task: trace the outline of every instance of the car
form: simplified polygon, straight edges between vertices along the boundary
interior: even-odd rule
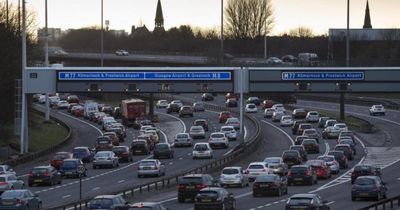
[[[207,119],[196,119],[193,123],[194,126],[202,126],[203,128],[206,132],[209,131],[208,123]]]
[[[229,140],[236,141],[237,139],[237,133],[234,127],[232,126],[221,126],[220,131],[221,132],[225,134],[225,135],[228,139]]]
[[[298,58],[292,55],[285,55],[281,57],[281,60],[285,63],[290,63],[288,64],[293,63],[297,63],[298,59]]]
[[[131,146],[130,149],[133,155],[146,155],[150,154],[150,150],[151,150],[147,140],[142,140],[136,139],[131,142]]]
[[[60,97],[56,96],[52,96],[48,97],[49,101],[49,105],[51,108],[56,107],[59,101],[60,101]]]
[[[314,139],[309,139],[307,138],[303,140],[301,146],[302,144],[308,154],[315,153],[313,154],[318,154],[320,151],[319,147],[319,143]]]
[[[306,118],[305,116],[306,122],[313,123],[313,122],[315,123],[319,121],[320,115],[319,117],[319,112],[315,111],[309,111],[306,116]]]
[[[69,103],[65,100],[61,100],[57,102],[56,107],[58,109],[67,109],[69,105]]]
[[[294,109],[292,112],[292,117],[295,119],[305,119],[307,115],[307,113],[305,109],[301,108],[296,108],[298,109]]]
[[[229,143],[228,138],[224,132],[213,132],[212,134],[211,132],[208,142],[209,144],[212,149],[221,148],[227,148],[229,147]],[[229,130],[231,131],[233,130],[236,134],[236,131],[234,131],[233,127]]]
[[[76,158],[82,160],[83,163],[88,163],[92,162],[94,154],[90,150],[88,147],[75,147],[72,152],[73,154],[73,158]]]
[[[320,160],[324,160],[329,167],[330,167],[332,175],[333,174],[338,174],[340,171],[340,167],[338,162],[336,161],[334,156],[332,155],[325,155],[321,156],[318,156],[317,159]]]
[[[287,164],[289,168],[294,165],[298,165],[302,163],[302,158],[297,150],[287,150],[282,152],[282,156],[283,162]]]
[[[379,176],[360,176],[358,177],[357,177],[352,186],[351,193],[351,197],[352,201],[354,201],[359,198],[375,198],[378,202],[382,199],[386,199],[387,197],[387,188]]]
[[[108,131],[106,132],[104,132],[103,135],[105,137],[109,137],[111,141],[112,146],[110,147],[115,146],[119,146],[120,140],[116,132],[112,132]],[[112,149],[108,148],[106,149],[110,151]]]
[[[319,144],[319,134],[316,129],[310,128],[312,129],[304,129],[302,135],[302,136],[306,136],[311,139],[315,139]],[[304,127],[300,127],[301,130]]]
[[[110,151],[100,151],[95,154],[92,164],[93,169],[99,168],[103,166],[107,166],[113,168],[118,167],[119,165],[119,157],[116,156],[114,152]]]
[[[209,93],[203,93],[201,97],[202,101],[213,101],[214,99],[213,95]]]
[[[144,134],[141,135],[150,135],[152,140],[156,143],[159,143],[160,139],[160,137],[157,131],[157,130],[150,129],[146,129]]]
[[[354,134],[353,132],[348,130],[349,131],[346,131],[340,132],[338,139],[341,139],[343,137],[350,137],[353,141],[355,145],[356,143],[356,141],[354,141]]]
[[[324,128],[331,127],[329,126],[334,126],[337,122],[337,120],[333,119],[329,119],[325,121],[325,122]]]
[[[255,104],[251,103],[250,104],[246,104],[245,108],[245,112],[248,113],[257,113],[257,106]]]
[[[124,162],[122,161],[128,162],[132,162],[133,158],[133,155],[129,147],[127,146],[113,146],[112,151],[115,155],[116,156],[119,158],[119,162]]]
[[[98,123],[100,122],[102,118],[107,116],[107,114],[103,112],[95,112],[93,117],[92,120],[93,122]]]
[[[123,125],[119,123],[113,123],[104,131],[108,132],[115,133],[117,137],[118,141],[119,142],[114,142],[113,145],[118,146],[120,142],[124,142],[125,140],[126,135],[126,131],[124,127],[118,125]]]
[[[283,115],[280,120],[280,126],[284,127],[287,126],[292,126],[293,122],[292,116],[290,115]]]
[[[111,127],[114,123],[118,123],[117,122],[114,117],[110,117],[112,116],[108,117],[103,117],[103,118],[100,124],[102,125],[102,130],[106,130]]]
[[[331,155],[335,157],[335,159],[339,164],[340,169],[347,169],[348,167],[348,160],[343,151],[338,151],[332,150],[334,151],[329,151],[327,155]]]
[[[121,49],[116,51],[115,50],[115,55],[118,56],[128,56],[129,54],[129,52],[125,50]]]
[[[258,176],[255,180],[252,187],[252,191],[253,197],[257,197],[260,195],[268,194],[272,194],[279,197],[283,195],[288,193],[287,177],[280,177],[279,175],[273,174],[269,174],[267,175]]]
[[[166,113],[168,114],[173,112],[178,113],[179,113],[180,109],[180,106],[177,104],[175,104],[169,103],[166,109]]]
[[[195,198],[194,209],[202,209],[229,210],[234,210],[236,205],[236,201],[232,193],[228,193],[224,188],[214,187],[208,187],[201,189],[198,193]]]
[[[334,128],[334,126],[329,126],[325,128],[322,133],[322,138],[326,139],[337,138],[338,138],[339,134],[340,134],[340,130]]]
[[[59,170],[61,166],[64,159],[69,159],[73,157],[73,154],[69,152],[57,152],[50,161],[50,165],[54,167],[58,170]]]
[[[370,115],[373,116],[380,114],[381,115],[385,115],[385,109],[383,105],[373,105],[369,110]]]
[[[183,102],[180,100],[173,100],[173,102],[172,100],[170,104],[177,104],[179,108],[183,106]]]
[[[261,100],[257,97],[249,97],[246,102],[248,104],[256,104],[254,105],[259,106],[261,104]]]
[[[272,117],[272,121],[275,122],[280,122],[281,118],[285,115],[285,113],[281,111],[274,111]]]
[[[303,145],[294,145],[290,146],[289,150],[293,150],[298,151],[302,159],[302,161],[307,161],[307,153]]]
[[[135,120],[134,127],[135,129],[139,129],[143,126],[150,126],[155,127],[154,123],[150,120],[146,119],[141,118],[143,119],[138,118],[140,119]],[[135,125],[136,123],[136,127]]]
[[[80,105],[76,103],[68,103],[67,112],[70,113],[71,113],[71,111],[72,107]]]
[[[200,102],[195,102],[194,104],[193,102],[192,109],[194,112],[203,112],[205,111],[205,107],[204,103]]]
[[[382,176],[380,168],[372,165],[370,164],[357,164],[352,171],[351,176],[351,183],[353,184],[357,177],[362,176],[377,176],[381,177]]]
[[[121,108],[119,107],[114,107],[113,113],[112,116],[116,119],[118,119],[122,117],[121,110]]]
[[[235,130],[240,130],[240,120],[238,118],[232,117],[230,118],[228,118],[225,123],[226,126],[233,126]]]
[[[175,157],[174,156],[174,150],[172,146],[170,144],[166,143],[158,143],[157,145],[156,143],[153,153],[153,157],[154,159],[158,159],[162,157],[171,158]]]
[[[238,101],[234,98],[230,98],[228,99],[227,99],[225,103],[226,107],[238,107]]]
[[[247,175],[250,182],[254,181],[256,178],[256,177],[269,174],[272,174],[272,171],[268,168],[268,164],[264,162],[251,162],[248,166],[246,170],[245,169],[245,174]]]
[[[318,128],[324,128],[325,124],[327,120],[332,119],[329,117],[320,117],[318,120],[317,124]]]
[[[166,168],[165,165],[158,160],[156,159],[144,159],[146,160],[141,160],[137,167],[137,177],[140,178],[146,176],[156,176],[158,177],[165,176],[166,172]]]
[[[0,177],[0,194],[7,190],[17,189],[21,189],[25,188],[25,184],[24,181],[20,178],[18,178],[15,174],[9,173],[5,173],[7,174],[1,174]]]
[[[338,143],[339,144],[345,144],[349,145],[352,150],[353,155],[356,155],[356,145],[355,145],[353,140],[350,138],[345,138],[341,139]]]
[[[238,166],[232,166],[230,167],[226,167],[222,169],[219,181],[221,187],[230,186],[235,186],[244,187],[249,185],[249,181],[247,176],[244,173],[244,171],[242,167]]]
[[[151,134],[142,134],[138,136],[133,140],[131,144],[131,148],[132,150],[132,145],[136,144],[135,146],[139,148],[139,152],[142,154],[146,154],[150,153],[150,151],[154,149],[155,145],[158,142],[155,142],[155,136]],[[146,143],[146,145],[145,145],[149,151],[143,149],[146,149],[141,146],[144,146],[139,144],[143,144],[140,142],[136,142],[136,140],[144,140]],[[135,151],[133,151],[133,153],[138,153]],[[139,145],[137,145],[138,143]]]
[[[75,103],[79,104],[80,100],[79,102],[79,97],[76,95],[69,95],[67,98],[67,102],[70,103]]]
[[[317,175],[315,170],[309,165],[295,165],[290,168],[290,169],[287,176],[288,180],[288,185],[298,184],[298,183],[310,185],[317,184]]]
[[[275,109],[271,108],[266,108],[264,111],[264,118],[272,118],[273,114],[275,111]]]
[[[228,92],[225,96],[225,98],[226,100],[230,98],[233,98],[238,101],[240,97],[239,98],[239,94],[229,93]]]
[[[193,117],[194,115],[193,116],[193,111],[191,106],[181,106],[179,112],[179,117],[190,116],[188,117]]]
[[[125,207],[127,203],[124,198],[120,195],[99,195],[94,198],[95,199],[90,200],[86,206],[86,209],[91,210],[98,209],[96,210],[103,209],[116,209],[119,207]]]
[[[301,124],[306,122],[303,120],[295,120],[293,123],[292,128],[291,126],[292,132],[292,134],[295,135],[297,134],[297,131],[300,125]]]
[[[278,65],[283,64],[283,61],[280,59],[276,57],[269,57],[267,60],[267,64],[274,65]]]
[[[194,159],[201,158],[213,158],[213,151],[209,144],[210,143],[196,143],[193,148],[192,154],[192,158]]]
[[[178,202],[181,203],[185,202],[186,199],[189,199],[193,201],[200,190],[204,188],[209,187],[219,186],[218,181],[214,179],[211,175],[207,174],[190,174],[179,177],[177,181],[178,197]]]
[[[327,179],[331,178],[331,172],[330,167],[326,164],[327,163],[323,160],[313,159],[315,160],[309,160],[304,164],[310,166],[316,171],[317,177],[318,178]]]
[[[77,117],[83,117],[84,115],[84,107],[81,105],[76,105],[72,107],[71,110],[71,114]]]
[[[337,144],[334,149],[334,150],[339,151],[343,151],[345,155],[348,159],[349,160],[353,160],[354,158],[353,150],[351,149],[350,145],[346,144]]]
[[[29,190],[27,189],[17,189],[15,190],[8,190],[2,193],[0,197],[1,202],[0,203],[0,209],[25,210],[27,209],[32,210],[40,210],[42,207],[42,202],[40,198]]]
[[[227,119],[232,117],[232,114],[228,111],[223,111],[219,113],[218,120],[219,123],[225,123]]]
[[[261,105],[264,110],[268,108],[271,108],[273,105],[273,101],[271,100],[264,100]]]
[[[193,141],[189,133],[179,133],[175,135],[174,142],[174,146],[176,147],[185,146],[189,146],[189,147],[193,146]]]
[[[0,175],[3,174],[14,174],[15,176],[16,172],[8,165],[0,165]]]
[[[160,109],[161,108],[167,108],[168,104],[168,101],[166,100],[158,100],[156,104],[156,107]]]
[[[145,134],[146,130],[149,129],[153,129],[154,127],[150,125],[144,125],[140,127],[139,133],[140,135]]]
[[[56,184],[61,184],[61,173],[56,170],[53,166],[47,165],[49,166],[37,166],[32,168],[29,173],[28,178],[28,186],[31,187],[34,185],[46,185],[52,186]]]
[[[64,160],[60,168],[60,173],[62,177],[71,177],[78,178],[81,176],[87,177],[87,170],[83,162],[79,159],[74,158],[70,158]],[[85,169],[86,170],[82,173],[78,173],[78,167],[84,167]]]
[[[309,193],[305,194],[296,194],[290,197],[286,203],[286,205],[285,209],[288,210],[292,210],[301,209],[330,210],[330,208],[328,205],[328,201],[324,200],[317,194],[312,194]]]
[[[113,111],[113,107],[110,105],[104,105],[101,109],[100,111],[105,113],[109,115],[112,115]]]
[[[110,137],[111,136],[100,136],[96,138],[95,149],[96,152],[101,151],[111,151],[113,146],[113,143]]]
[[[161,203],[153,202],[139,202],[132,204],[126,209],[129,210],[134,210],[136,209],[141,210],[145,209],[146,210],[170,210],[169,208],[165,208]]]
[[[297,135],[302,135],[304,130],[307,129],[312,129],[312,125],[309,123],[300,123],[296,132]]]
[[[347,132],[348,130],[348,128],[346,124],[344,123],[335,123],[333,127],[335,128],[333,129],[339,130],[339,135],[340,133],[341,132]]]
[[[302,142],[306,139],[308,139],[308,136],[296,136],[296,137],[294,141],[294,145],[302,145]]]
[[[263,162],[267,163],[268,167],[272,172],[272,173],[277,174],[281,176],[285,176],[287,174],[288,170],[288,165],[283,161],[282,157],[266,157]]]
[[[201,126],[191,126],[189,132],[190,136],[194,139],[201,138],[201,139],[205,138],[206,135],[203,126],[199,125]]]

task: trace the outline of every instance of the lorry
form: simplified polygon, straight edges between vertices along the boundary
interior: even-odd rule
[[[318,55],[315,53],[299,53],[298,56],[298,64],[301,66],[308,66],[312,67],[315,66],[319,66],[319,62]]]
[[[87,119],[89,118],[90,113],[97,112],[99,111],[98,106],[99,105],[95,102],[93,101],[86,101],[84,105],[84,118]]]
[[[140,99],[128,99],[126,100],[122,100],[121,105],[121,116],[123,125],[125,125],[130,126],[134,124],[136,119],[144,119],[146,114],[146,102]]]

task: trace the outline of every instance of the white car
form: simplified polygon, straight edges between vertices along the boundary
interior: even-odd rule
[[[338,138],[341,132],[345,132],[348,131],[346,124],[342,123],[336,123],[332,126],[329,126],[325,128],[322,134],[322,137],[325,138]]]
[[[316,159],[321,160],[325,160],[326,164],[330,167],[331,171],[332,174],[336,174],[339,173],[340,169],[339,164],[335,159],[335,156],[331,155],[322,155],[324,156],[320,156]]]
[[[49,103],[50,107],[52,107],[57,106],[57,105],[60,100],[61,99],[57,96],[50,96],[49,99]]]
[[[69,103],[65,100],[62,100],[58,101],[56,105],[57,109],[67,109],[69,105]]]
[[[166,100],[158,100],[156,104],[156,107],[159,108],[166,108],[168,105],[168,101]]]
[[[333,125],[334,129],[339,130],[339,135],[340,133],[341,132],[347,132],[348,130],[348,128],[346,124],[344,123],[337,123]]]
[[[333,125],[337,123],[337,120],[331,119],[330,120],[326,120],[324,127],[325,128],[329,127],[330,126],[335,126]]]
[[[16,175],[16,172],[8,165],[0,165],[0,174],[12,174]]]
[[[318,122],[319,120],[319,112],[315,111],[309,111],[306,116],[306,121],[309,122]]]
[[[183,102],[180,100],[174,100],[170,103],[173,104],[177,104],[179,108],[183,106]]]
[[[120,166],[119,165],[119,158],[111,151],[100,151],[95,154],[92,165],[93,169],[95,169],[98,167],[105,166],[109,166],[113,168]]]
[[[24,181],[20,178],[17,178],[15,174],[7,173],[8,174],[4,174],[0,175],[0,194],[7,190],[16,189],[24,189],[25,187]]]
[[[205,138],[205,131],[203,127],[201,126],[191,126],[190,130],[189,131],[190,136],[194,139],[199,138]]]
[[[232,126],[222,126],[220,130],[220,132],[224,133],[225,135],[228,139],[229,140],[237,140],[237,133],[234,127]]]
[[[222,171],[220,177],[220,183],[221,187],[228,186],[232,186],[236,185],[242,187],[248,186],[249,185],[249,181],[247,176],[242,172],[244,172],[242,167],[238,167],[232,166],[234,167],[225,167]]]
[[[275,122],[279,122],[284,115],[285,113],[281,111],[275,111],[272,116],[272,121]]]
[[[215,132],[210,134],[209,143],[209,145],[213,148],[221,147],[224,148],[228,148],[229,146],[228,138],[224,135],[226,134],[222,132]]]
[[[142,126],[141,126],[139,131],[139,135],[144,134],[145,134],[145,133],[147,129],[151,129],[154,127],[150,125],[144,125]]]
[[[125,50],[124,50],[120,49],[122,50],[117,50],[115,53],[115,55],[120,56],[125,56],[129,55],[129,52]]]
[[[140,161],[140,162],[137,168],[137,174],[138,178],[146,176],[156,176],[161,177],[159,176],[164,176],[166,171],[165,165],[160,162],[159,160],[155,159],[147,159]]]
[[[293,120],[291,115],[285,115],[281,117],[280,122],[280,126],[292,126],[293,124]]]
[[[245,111],[247,113],[256,113],[257,111],[258,110],[256,105],[252,103],[248,104],[246,104]]]
[[[372,114],[372,116],[380,114],[381,115],[385,115],[385,107],[384,109],[383,105],[373,105],[369,110],[371,116]]]
[[[283,105],[284,104],[274,104],[271,108],[275,109],[275,111],[280,111],[285,112],[286,111]]]
[[[302,135],[300,136],[307,136],[307,138],[314,139],[319,143],[319,134],[317,130],[312,128],[313,129],[304,129]]]
[[[225,123],[226,126],[233,126],[235,130],[240,130],[240,120],[238,118],[232,117],[230,118],[228,118]]]
[[[275,112],[275,109],[271,108],[266,108],[264,111],[264,118],[271,118],[272,117],[274,112]]]
[[[174,145],[175,147],[184,146],[191,146],[193,145],[193,141],[190,135],[188,134],[190,133],[179,133],[175,135],[174,141]]]
[[[268,164],[264,162],[251,162],[248,167],[245,171],[246,175],[247,174],[249,181],[253,181],[255,180],[257,176],[261,176],[263,175],[270,174],[271,172],[269,168],[268,169]]]
[[[277,65],[278,64],[283,64],[283,61],[280,59],[276,57],[269,57],[267,60],[267,64]]]
[[[201,158],[213,158],[213,151],[209,144],[210,143],[196,143],[193,148],[192,154],[192,158],[194,159]]]
[[[38,103],[43,104],[46,102],[46,96],[44,95],[40,95],[38,99]]]

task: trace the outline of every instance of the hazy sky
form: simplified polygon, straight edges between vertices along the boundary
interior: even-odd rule
[[[326,33],[329,28],[344,28],[346,25],[346,8],[347,0],[271,0],[274,10],[275,21],[274,34],[280,33],[299,26],[304,26],[312,28],[317,34]],[[161,0],[163,9],[165,27],[168,28],[184,24],[188,24],[205,28],[220,28],[220,0]],[[77,28],[96,25],[100,25],[101,19],[101,15],[100,11],[101,0],[48,0],[48,7],[49,27],[66,29],[71,28]],[[154,22],[157,0],[104,0],[104,20],[110,20],[110,28],[115,29],[123,29],[130,32],[131,25],[138,25],[143,22],[151,31],[154,26]],[[375,28],[385,28],[400,27],[400,0],[369,0],[371,13],[372,25]],[[351,15],[350,26],[354,28],[361,28],[363,24],[364,13],[366,0],[350,0],[351,4]],[[37,11],[39,28],[44,26],[44,0],[27,0],[27,6]],[[9,2],[17,3],[17,0],[9,0]],[[229,0],[224,0],[225,4]]]

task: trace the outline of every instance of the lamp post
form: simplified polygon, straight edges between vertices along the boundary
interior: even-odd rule
[[[222,57],[220,57],[222,65],[224,65],[224,31],[223,24],[224,26],[223,19],[223,10],[224,6],[223,1],[225,0],[221,0],[221,43],[220,56]]]
[[[49,53],[48,44],[49,40],[48,35],[48,7],[47,0],[45,0],[45,67],[49,67]],[[49,94],[47,93],[45,93],[45,100],[46,108],[45,117],[45,121],[49,121],[50,120],[49,111],[50,113],[49,100]]]
[[[350,31],[349,27],[350,13],[350,0],[347,0],[347,18],[346,37],[346,67],[349,67],[350,65],[350,46],[349,48],[350,42]],[[340,95],[340,118],[343,122],[345,119],[345,96],[343,92],[341,92]]]
[[[101,0],[101,67],[103,67],[104,61],[103,53],[104,49],[103,42],[104,37],[103,32],[103,0]]]
[[[9,26],[9,7],[8,0],[6,0],[6,23],[7,29]]]
[[[264,31],[265,29],[264,34],[264,58],[266,61],[267,57],[267,22],[265,19],[265,24],[264,29],[265,27]]]
[[[27,65],[26,44],[26,13],[25,0],[22,0],[22,32],[21,36],[22,44],[22,69],[21,67],[22,75],[22,95],[21,93],[22,100],[21,111],[22,111],[21,115],[21,119],[20,140],[20,153],[23,154],[28,151],[28,143],[27,141],[28,137],[27,110],[27,102],[25,92],[26,84],[26,80],[24,72]]]

